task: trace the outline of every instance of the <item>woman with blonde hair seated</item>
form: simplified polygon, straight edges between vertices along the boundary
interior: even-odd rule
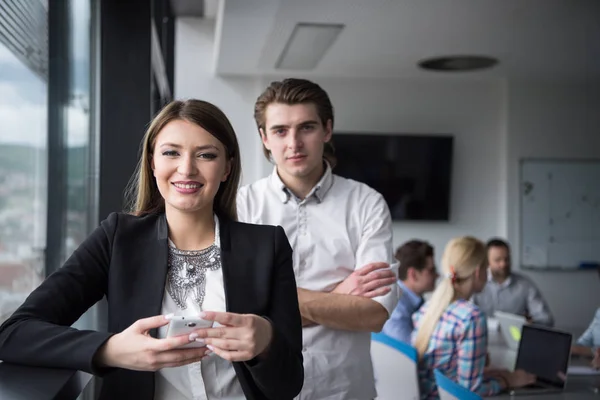
[[[487,339],[487,324],[485,314],[474,304],[468,300],[473,294],[481,291],[487,282],[487,258],[485,245],[475,238],[467,236],[453,239],[447,244],[442,259],[443,278],[430,299],[413,317],[415,328],[413,343],[419,354],[419,379],[422,399],[438,399],[438,394],[433,371],[438,368],[442,373],[462,386],[482,396],[494,395],[506,389],[525,386],[535,381],[535,377],[523,371],[510,372],[486,370]]]

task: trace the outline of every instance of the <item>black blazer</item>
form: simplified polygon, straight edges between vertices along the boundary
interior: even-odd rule
[[[93,357],[101,345],[110,337],[112,333],[76,330],[70,327],[87,309],[106,296],[108,301],[108,330],[113,333],[121,332],[138,319],[160,314],[167,275],[168,229],[164,214],[137,217],[121,213],[112,213],[84,242],[61,268],[47,278],[0,328],[0,360],[35,366],[64,368],[81,370],[104,377],[100,399],[154,399],[154,373],[113,368],[101,369],[93,364]],[[261,361],[235,362],[233,366],[246,398],[259,400],[268,399],[276,400],[291,399],[300,392],[303,382],[302,332],[292,260],[292,251],[283,229],[279,227],[244,224],[220,217],[220,232],[223,275],[227,310],[236,313],[250,313],[267,317],[273,324],[273,337],[267,358]],[[150,333],[156,338],[156,329]]]

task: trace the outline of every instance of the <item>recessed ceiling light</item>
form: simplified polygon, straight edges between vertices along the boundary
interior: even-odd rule
[[[315,68],[321,59],[343,29],[344,24],[297,23],[288,41],[275,66],[276,68],[283,69],[308,70]]]
[[[485,56],[447,56],[443,57],[439,57],[423,60],[418,63],[419,67],[423,69],[432,71],[453,72],[473,71],[490,68],[498,64],[498,60],[494,58]]]

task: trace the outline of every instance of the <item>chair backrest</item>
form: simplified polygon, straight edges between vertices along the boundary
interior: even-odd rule
[[[377,395],[377,399],[382,400],[416,400],[420,399],[417,366],[417,353],[416,349],[409,345],[388,336],[382,333],[373,333],[371,339],[371,354],[374,370]]]
[[[440,400],[483,400],[480,396],[472,392],[466,388],[453,381],[436,368],[434,372],[436,383],[439,393]]]

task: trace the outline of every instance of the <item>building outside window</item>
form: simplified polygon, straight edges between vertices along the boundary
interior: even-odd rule
[[[0,7],[0,320],[4,320],[44,278],[44,251],[46,234],[47,163],[48,58],[47,4],[38,1],[25,4],[14,2],[1,2]]]
[[[48,0],[0,1],[0,322],[4,321],[44,279],[47,273],[60,265],[46,266],[49,233],[60,235],[52,243],[60,243],[49,250],[59,252],[61,263],[82,242],[96,222],[95,199],[97,178],[94,163],[96,149],[93,130],[91,47],[91,0],[65,0],[61,5],[59,18],[50,18]],[[50,21],[61,21],[63,35],[55,46],[63,48],[64,62],[57,75],[53,75],[49,63]],[[62,185],[53,185],[53,177],[48,167],[62,163]],[[49,88],[67,93],[63,102],[50,102]],[[60,126],[49,124],[49,114],[53,108],[63,115]],[[59,220],[48,218],[58,213],[62,216]],[[61,151],[56,152],[48,151],[53,145]],[[52,202],[52,195],[61,200]],[[48,204],[53,204],[54,209],[49,209]]]

